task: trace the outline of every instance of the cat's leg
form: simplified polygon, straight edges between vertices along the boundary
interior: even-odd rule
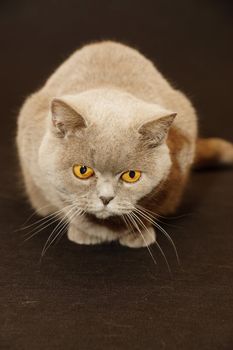
[[[150,245],[156,241],[156,234],[154,229],[151,225],[150,227],[147,227],[147,229],[141,230],[141,235],[139,232],[129,233],[125,235],[122,236],[119,240],[120,244],[131,248],[138,248],[145,247]]]
[[[70,224],[68,231],[68,239],[78,244],[88,245],[99,244],[103,243],[105,241],[103,238],[92,235],[90,235],[87,233],[82,231],[72,224]]]
[[[99,244],[105,242],[110,242],[119,239],[119,232],[114,231],[108,227],[104,225],[99,225],[94,223],[90,221],[86,218],[84,217],[80,217],[82,218],[77,218],[71,223],[70,224],[68,231],[68,237],[70,240],[79,244]]]

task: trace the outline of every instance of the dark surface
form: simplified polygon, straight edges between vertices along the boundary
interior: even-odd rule
[[[220,136],[232,140],[232,83],[233,79],[232,20],[232,6],[230,1],[106,1],[23,1],[0,1],[0,48],[1,101],[0,154],[1,173],[0,190],[0,206],[1,312],[1,349],[221,349],[233,349],[233,257],[232,212],[233,200],[232,171],[209,171],[193,174],[180,213],[186,216],[167,221],[171,226],[164,225],[175,241],[183,266],[178,269],[172,248],[160,234],[158,238],[172,268],[172,279],[168,274],[164,262],[156,248],[151,248],[159,263],[155,266],[146,249],[131,250],[115,245],[84,247],[70,243],[65,237],[55,246],[50,249],[40,265],[39,261],[42,248],[51,229],[47,229],[36,237],[24,243],[24,232],[15,232],[33,211],[20,192],[16,152],[14,144],[15,127],[18,110],[25,97],[39,87],[49,75],[74,49],[87,42],[104,38],[116,39],[136,46],[156,63],[164,74],[191,97],[199,113],[202,133],[207,136]],[[29,223],[39,219],[35,217]]]

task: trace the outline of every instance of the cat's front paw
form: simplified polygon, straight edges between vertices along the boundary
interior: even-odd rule
[[[77,229],[74,225],[70,225],[68,231],[68,239],[78,244],[86,245],[90,245],[99,244],[103,242],[103,241],[101,238],[94,236],[89,235],[86,233]]]
[[[135,233],[130,233],[123,236],[119,239],[120,244],[131,248],[138,248],[145,247],[150,245],[156,241],[156,234],[154,229],[152,228],[154,227],[148,227],[148,229],[147,230],[143,230],[142,229],[141,234],[139,232]]]

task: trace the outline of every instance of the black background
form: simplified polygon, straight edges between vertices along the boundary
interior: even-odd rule
[[[152,250],[159,263],[155,266],[146,249],[131,250],[115,245],[84,247],[73,244],[64,237],[57,245],[51,248],[39,264],[40,254],[51,228],[46,229],[31,240],[24,242],[24,232],[15,232],[33,211],[21,191],[15,144],[16,121],[18,111],[26,96],[41,86],[56,67],[77,48],[88,42],[103,39],[114,39],[134,46],[155,62],[165,76],[178,88],[186,92],[197,109],[200,121],[200,133],[205,136],[219,136],[232,140],[233,116],[232,112],[233,50],[232,2],[211,0],[107,1],[44,1],[0,1],[0,74],[1,103],[0,124],[0,213],[1,305],[1,349],[199,349],[233,349],[232,309],[233,305],[233,267],[232,206],[233,200],[232,171],[210,171],[193,173],[182,206],[179,211],[180,218],[167,220],[164,225],[176,243],[183,266],[178,268],[171,246],[158,232],[158,237],[173,271],[171,278],[160,254],[154,245]],[[29,223],[39,219],[34,216]]]

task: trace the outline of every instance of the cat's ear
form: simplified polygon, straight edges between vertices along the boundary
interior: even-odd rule
[[[52,130],[55,135],[59,137],[63,137],[68,133],[74,133],[78,130],[82,128],[86,128],[87,127],[87,123],[85,119],[72,107],[67,103],[64,99],[54,98],[51,103],[51,115],[52,119],[51,122],[52,126]]]
[[[150,147],[154,147],[158,146],[163,143],[163,142],[166,138],[169,129],[176,116],[176,113],[172,113],[165,116],[163,116],[159,118],[150,120],[146,122],[139,126],[138,131],[141,137]]]

